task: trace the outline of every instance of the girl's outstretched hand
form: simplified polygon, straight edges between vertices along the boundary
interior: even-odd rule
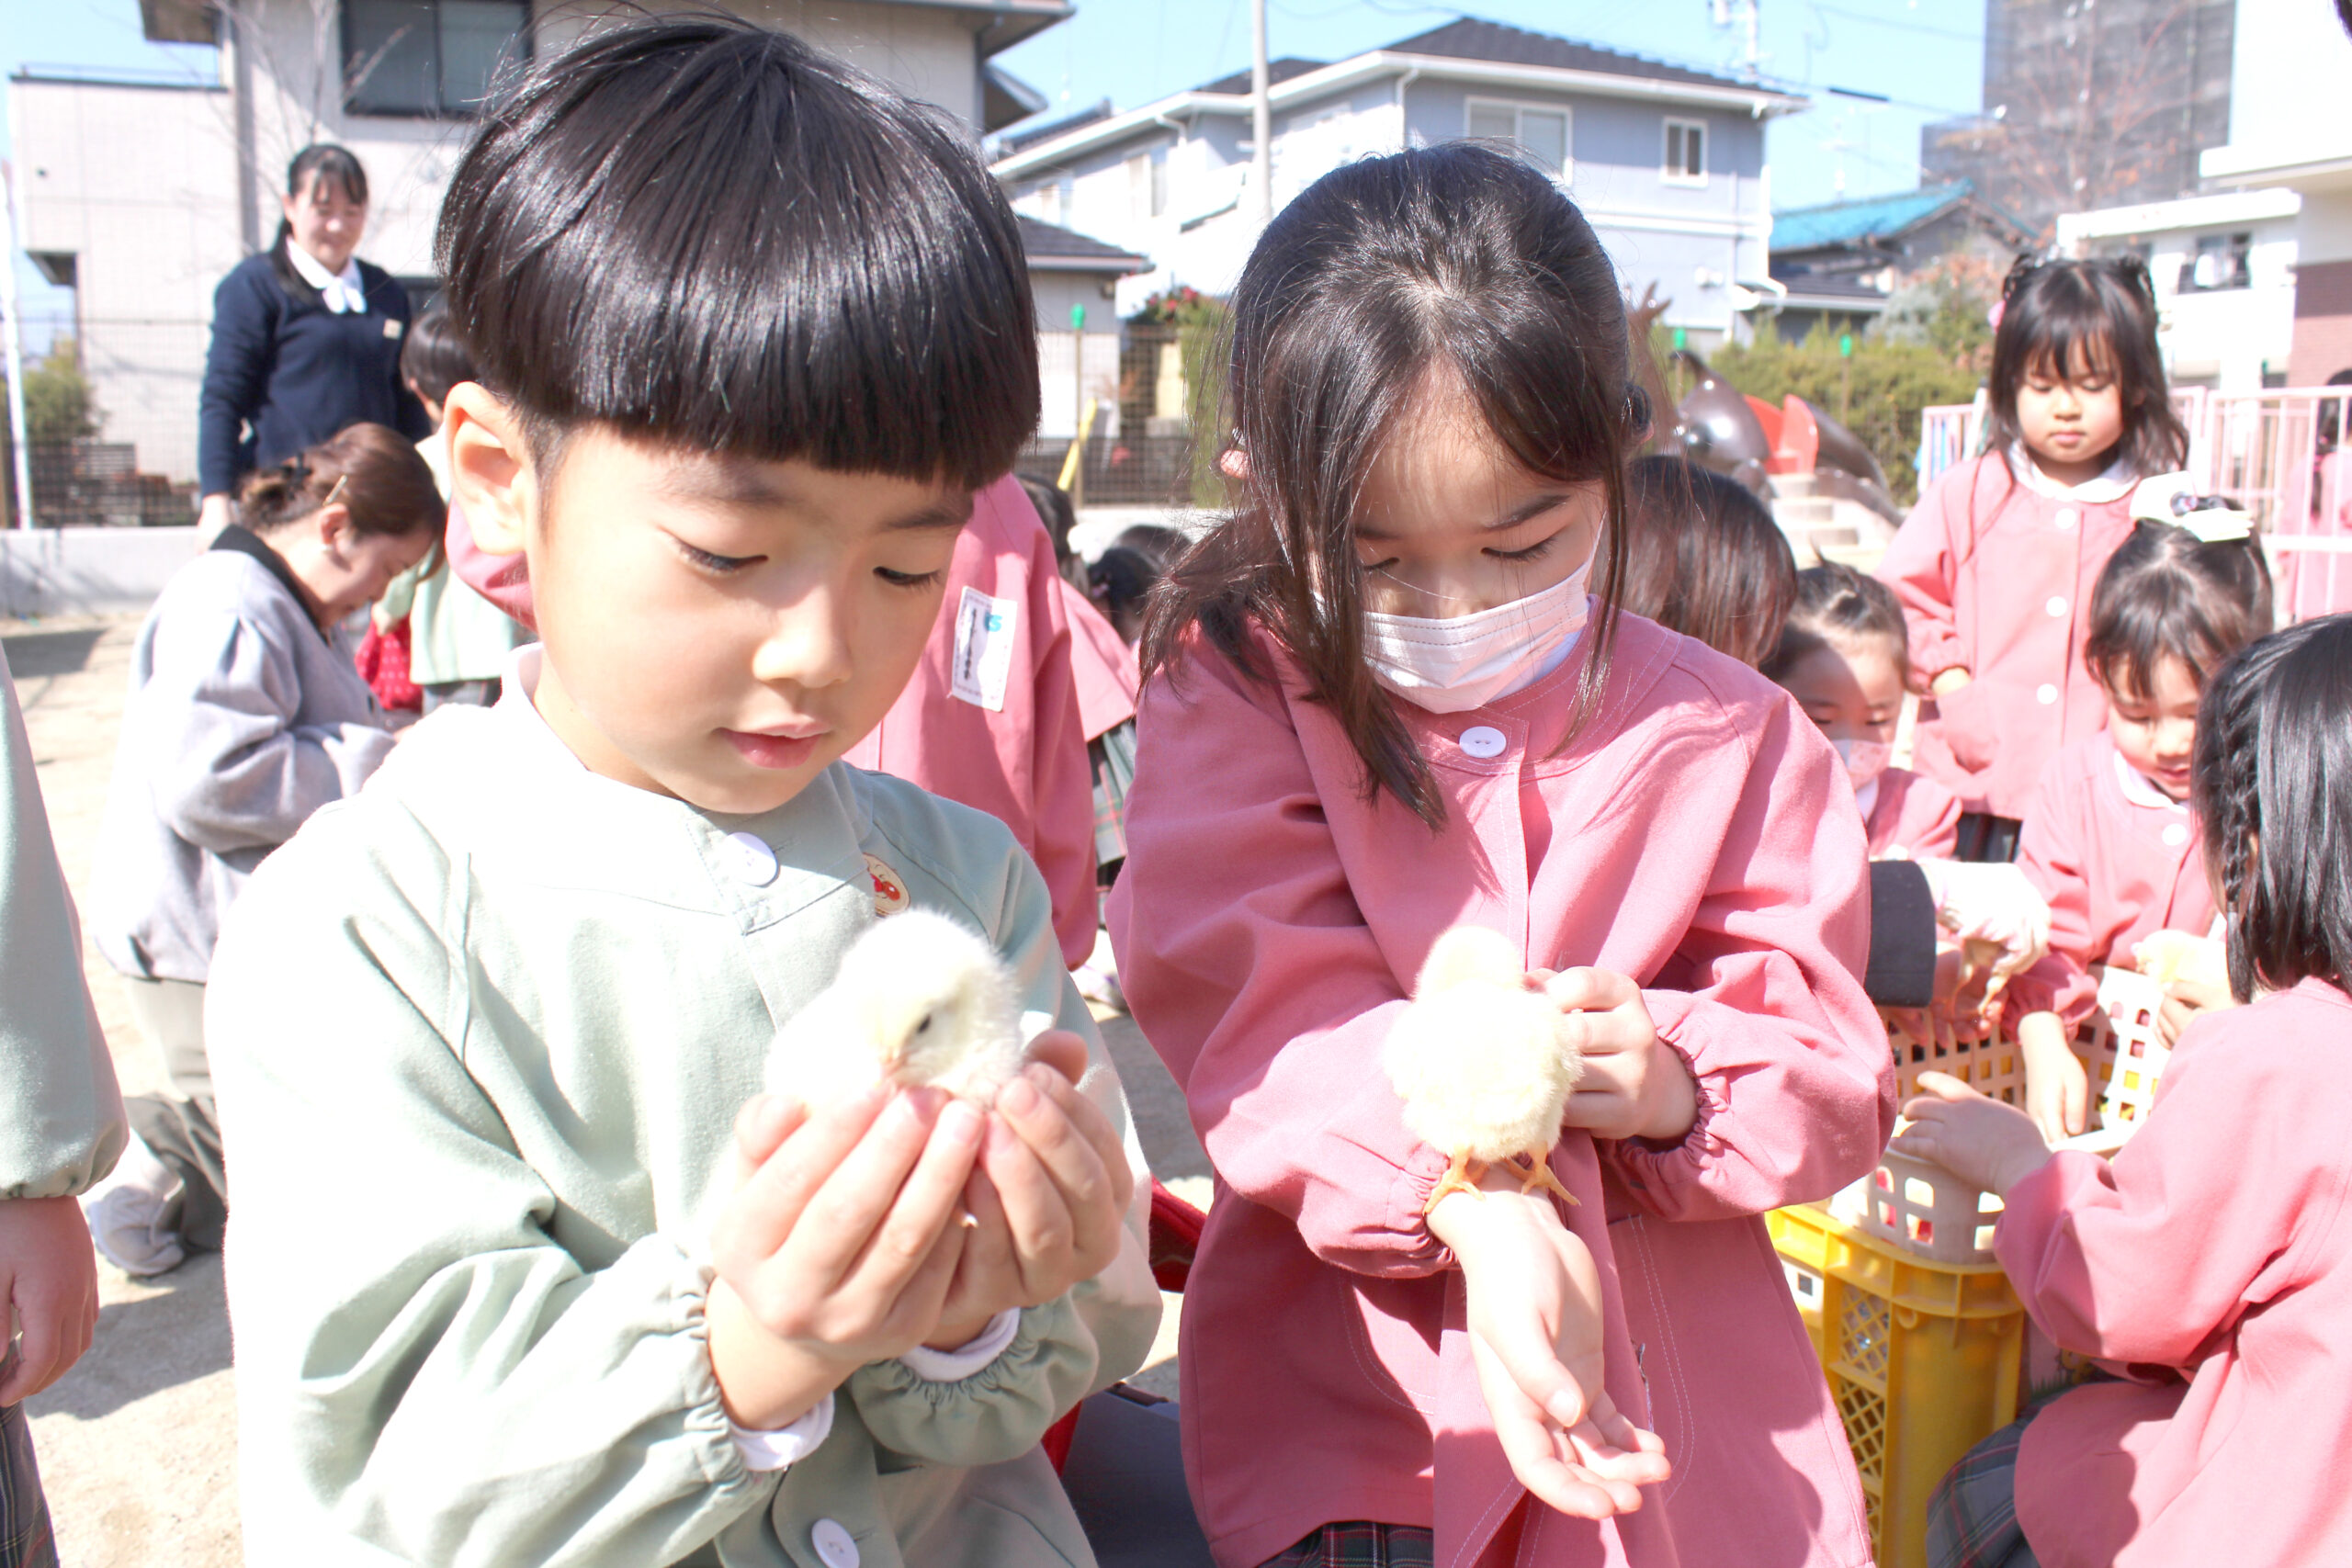
[[[2052,1152],[2032,1119],[2024,1112],[1983,1095],[1953,1077],[1929,1071],[1919,1077],[1920,1094],[1900,1109],[1910,1123],[1890,1145],[1894,1151],[1939,1164],[1978,1190],[2002,1195],[2049,1160]]]
[[[2165,998],[2155,1021],[2159,1041],[2168,1048],[2177,1045],[2188,1024],[2203,1012],[2238,1005],[2227,987],[2195,980],[2177,980],[2165,988]]]
[[[1632,1426],[1603,1389],[1602,1312],[1599,1272],[1585,1244],[1564,1227],[1548,1196],[1521,1196],[1515,1174],[1490,1171],[1479,1194],[1453,1193],[1430,1215],[1431,1231],[1453,1248],[1464,1276],[1472,1358],[1498,1438],[1519,1481],[1541,1502],[1566,1515],[1596,1519],[1635,1511],[1643,1505],[1639,1487],[1664,1481],[1671,1472],[1659,1438]]]
[[[2017,1036],[2026,1079],[2026,1111],[2045,1142],[2052,1144],[2085,1132],[2088,1127],[2089,1090],[2087,1070],[2068,1042],[2066,1028],[2055,1013],[2038,1012],[2026,1015],[2018,1023]]]
[[[1696,1122],[1696,1086],[1681,1057],[1660,1041],[1637,984],[1628,976],[1603,969],[1578,967],[1554,974],[1537,971],[1532,977],[1544,980],[1546,996],[1568,1016],[1583,1057],[1583,1075],[1571,1097],[1562,1122],[1604,1139],[1644,1138],[1669,1142],[1680,1139]]]

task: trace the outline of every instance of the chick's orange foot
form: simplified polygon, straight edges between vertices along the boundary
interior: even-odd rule
[[[1464,1192],[1474,1197],[1482,1196],[1476,1183],[1485,1168],[1483,1163],[1458,1153],[1453,1156],[1448,1168],[1433,1190],[1421,1213],[1425,1219],[1447,1195],[1456,1191]]]
[[[1546,1190],[1571,1206],[1580,1206],[1580,1202],[1559,1180],[1549,1166],[1545,1156],[1527,1155],[1503,1162],[1521,1174],[1521,1192],[1524,1194],[1539,1188]]]

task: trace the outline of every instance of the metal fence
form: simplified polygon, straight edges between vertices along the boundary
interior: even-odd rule
[[[194,481],[175,482],[161,475],[140,472],[135,447],[130,445],[86,438],[63,445],[32,445],[28,449],[34,521],[40,527],[89,526],[153,526],[193,524],[198,511]],[[13,455],[0,440],[0,463],[4,463],[7,526],[21,526]]]
[[[33,521],[40,526],[148,525],[193,520],[198,397],[210,327],[203,320],[89,319],[27,321],[26,387]],[[11,453],[7,455],[6,503],[9,525],[20,522]],[[5,427],[0,427],[0,452],[7,446]]]
[[[1191,434],[1096,434],[1086,443],[1079,482],[1070,487],[1080,505],[1163,505],[1178,507],[1215,503],[1215,496],[1195,502],[1202,477],[1195,472],[1195,444]],[[1071,444],[1069,439],[1034,439],[1023,450],[1016,463],[1019,471],[1055,479],[1064,468]]]

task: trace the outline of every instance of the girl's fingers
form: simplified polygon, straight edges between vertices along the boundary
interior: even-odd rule
[[[1083,1037],[1068,1030],[1051,1030],[1042,1033],[1030,1043],[1025,1053],[1030,1060],[1050,1066],[1066,1080],[1074,1083],[1083,1077],[1089,1065],[1089,1051]]]
[[[1107,1163],[1094,1142],[1081,1131],[1080,1118],[1093,1108],[1063,1080],[1045,1069],[1033,1067],[1001,1091],[996,1104],[999,1113],[1034,1156],[1057,1190],[1064,1221],[1071,1229],[1069,1244],[1091,1253],[1102,1248],[1115,1232],[1125,1203],[1121,1190],[1131,1195],[1132,1184],[1122,1151]],[[1022,1216],[1013,1209],[1017,1227]],[[1107,1121],[1099,1129],[1107,1134]]]
[[[765,1258],[786,1244],[813,1198],[878,1120],[886,1103],[886,1091],[878,1088],[848,1099],[812,1116],[805,1113],[765,1160],[747,1171],[714,1234],[714,1248],[723,1268],[729,1253],[738,1253],[745,1266]],[[744,1158],[746,1122],[759,1122],[763,1109],[756,1101],[739,1115],[738,1168]],[[764,1140],[765,1124],[752,1129],[750,1147]],[[772,1097],[763,1097],[771,1111],[777,1101]]]
[[[1032,1070],[1025,1074],[1032,1087],[1057,1104],[1094,1153],[1111,1179],[1114,1209],[1123,1213],[1133,1194],[1134,1180],[1122,1138],[1103,1109],[1078,1087],[1078,1078],[1060,1072],[1046,1073]]]
[[[932,1144],[942,1097],[928,1089],[893,1097],[805,1206],[783,1249],[770,1262],[770,1267],[791,1271],[819,1294],[831,1282],[845,1280],[868,1251]],[[909,1273],[931,1240],[930,1234],[911,1237],[902,1219],[894,1241]]]
[[[2069,1077],[2063,1087],[2063,1109],[2065,1129],[2068,1135],[2076,1135],[2086,1132],[2087,1124],[2087,1076],[2082,1075]]]
[[[1611,971],[1588,967],[1574,967],[1556,974],[1544,987],[1548,998],[1565,1010],[1588,1011],[1610,1011],[1639,999],[1639,988],[1629,976]]]
[[[1547,1330],[1529,1313],[1491,1327],[1500,1331],[1474,1336],[1474,1344],[1483,1342],[1510,1382],[1538,1411],[1565,1431],[1585,1418],[1588,1412],[1585,1393],[1558,1358]]]
[[[774,1156],[785,1140],[807,1120],[807,1108],[797,1100],[786,1095],[763,1094],[753,1096],[741,1110],[736,1120],[734,1147],[737,1186],[741,1186],[750,1176]]]
[[[956,1222],[985,1130],[985,1117],[967,1103],[952,1100],[940,1111],[909,1172],[881,1192],[886,1209],[866,1227],[871,1233],[850,1274],[851,1282],[885,1298],[900,1296],[926,1270],[935,1267],[942,1231],[954,1231],[955,1253],[960,1258],[965,1228]],[[872,1191],[857,1194],[862,1201],[872,1198]]]
[[[1076,1225],[1060,1190],[1027,1144],[1001,1117],[990,1121],[981,1157],[986,1179],[1000,1201],[1014,1269],[1018,1271],[1024,1297],[1041,1285],[1036,1270],[1066,1259],[1075,1246]]]

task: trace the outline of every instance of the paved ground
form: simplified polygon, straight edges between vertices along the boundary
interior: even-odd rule
[[[137,1282],[101,1264],[102,1315],[93,1350],[64,1380],[28,1404],[64,1568],[230,1568],[240,1561],[229,1336],[218,1257],[200,1257],[158,1280]],[[93,852],[115,744],[135,619],[0,621],[0,635],[18,691],[51,820],[69,884],[86,905]],[[1181,1095],[1130,1021],[1113,1013],[1102,1026],[1126,1082],[1147,1155],[1159,1179],[1195,1202],[1207,1202],[1207,1163],[1185,1117]],[[134,1032],[112,972],[85,942],[85,965],[125,1093],[159,1092],[164,1085],[161,1065]],[[1173,1397],[1175,1313],[1170,1311],[1148,1368],[1136,1382]]]

